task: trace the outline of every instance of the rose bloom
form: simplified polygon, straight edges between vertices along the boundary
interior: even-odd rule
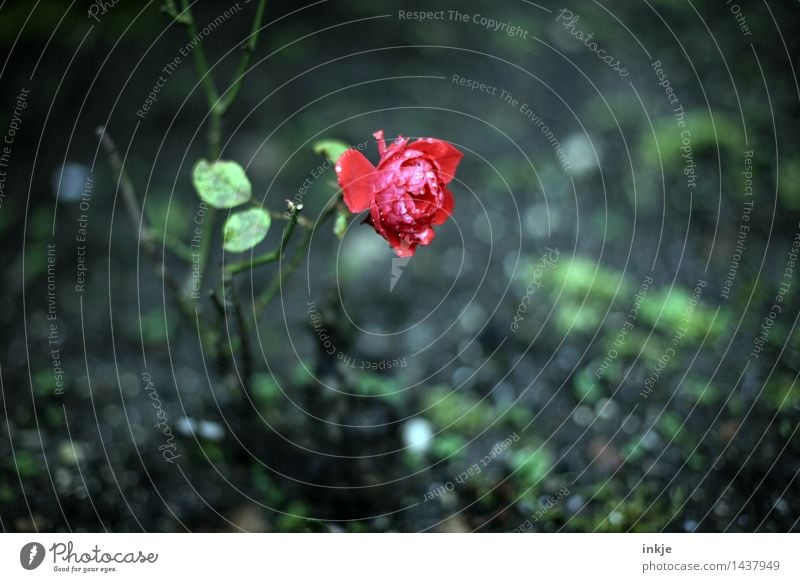
[[[388,148],[385,143],[384,132],[380,130],[373,134],[377,141],[380,159],[376,168],[363,154],[353,148],[344,152],[335,165],[338,181],[343,190],[345,205],[355,214],[369,209],[369,215],[365,221],[387,240],[398,257],[412,257],[417,245],[428,245],[436,236],[432,227],[443,224],[451,215],[454,205],[453,196],[447,185],[452,180],[463,154],[449,143],[433,138],[422,138],[410,143],[409,139],[398,136]]]

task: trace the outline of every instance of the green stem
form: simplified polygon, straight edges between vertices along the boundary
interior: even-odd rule
[[[163,243],[165,248],[171,252],[172,254],[188,263],[192,263],[193,259],[191,248],[177,238],[168,233],[164,233]]]
[[[265,10],[266,0],[259,0],[254,19],[244,52],[239,63],[233,84],[221,97],[216,87],[202,43],[198,43],[193,51],[197,70],[205,89],[209,110],[209,124],[207,137],[209,160],[219,160],[221,154],[222,128],[225,114],[238,97],[244,77],[256,47]],[[209,259],[214,233],[213,229],[216,219],[216,211],[211,208],[206,217],[206,227],[199,251],[198,268],[201,280],[203,280]],[[166,2],[165,11],[178,21],[186,25],[191,38],[196,38],[198,33],[196,23],[192,13],[190,0],[181,0],[182,10],[180,14],[175,14],[174,2]]]
[[[284,253],[290,239],[298,222],[299,215],[302,205],[293,205],[290,209],[290,215],[287,224],[284,229],[281,241],[279,247],[271,252],[260,255],[251,259],[229,264],[225,267],[224,272],[226,279],[244,271],[248,271],[260,266],[274,262],[280,259]]]
[[[119,177],[119,187],[125,200],[127,209],[133,224],[134,229],[142,228],[142,234],[139,238],[139,244],[144,254],[152,263],[154,269],[163,280],[166,288],[172,293],[181,313],[193,327],[195,318],[195,313],[192,305],[183,294],[179,285],[167,270],[152,234],[152,230],[142,213],[137,194],[114,142],[104,126],[96,128],[96,133],[103,149],[108,157],[110,167]],[[204,334],[200,336],[200,341],[208,343],[209,335]]]
[[[238,335],[241,346],[240,350],[242,361],[242,384],[245,390],[249,392],[249,382],[253,375],[253,355],[247,322],[244,316],[244,312],[241,305],[235,283],[232,278],[225,278],[225,291],[226,297],[230,302],[235,320],[238,330]]]
[[[219,159],[221,138],[221,121],[222,113],[219,107],[220,98],[210,70],[202,42],[197,42],[192,51],[195,57],[195,63],[201,82],[204,87],[210,109],[210,122],[208,134],[209,150],[209,158],[213,160]],[[181,20],[187,26],[191,39],[196,39],[198,35],[197,27],[191,9],[190,0],[181,0],[182,9]]]
[[[322,225],[337,211],[338,199],[334,203],[330,204],[323,212],[312,228],[308,229],[305,235],[297,248],[294,252],[291,259],[284,269],[280,269],[273,279],[256,301],[254,308],[255,313],[263,313],[265,308],[271,301],[274,296],[280,289],[284,281],[291,276],[300,264],[314,234],[317,230]]]
[[[248,68],[253,54],[255,50],[260,32],[265,10],[266,0],[259,0],[248,40],[243,48],[244,52],[241,58],[235,74],[233,83],[223,96],[220,106],[224,114],[237,98],[242,85],[243,79]]]
[[[202,237],[200,241],[198,264],[199,281],[204,281],[205,274],[211,249],[211,243],[214,237],[214,229],[217,213],[215,208],[209,208],[204,221],[204,229]]]

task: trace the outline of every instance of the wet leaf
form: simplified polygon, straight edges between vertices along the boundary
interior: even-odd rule
[[[204,201],[213,207],[222,209],[235,207],[248,201],[251,197],[252,191],[250,182],[244,170],[238,163],[231,161],[219,161],[210,163],[201,158],[195,165],[193,169],[193,182],[199,196]]]
[[[348,222],[348,218],[343,214],[338,214],[336,220],[334,224],[333,231],[336,236],[341,240],[344,236],[347,228]]]
[[[240,253],[249,250],[258,244],[267,236],[271,223],[271,216],[261,208],[255,208],[233,214],[226,222],[224,226],[224,249],[228,252]]]
[[[325,139],[315,142],[313,145],[313,150],[316,154],[325,156],[329,160],[331,164],[335,163],[343,153],[351,147],[346,143],[342,141],[334,139]]]

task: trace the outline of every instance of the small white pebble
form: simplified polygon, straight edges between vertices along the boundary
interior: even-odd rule
[[[430,447],[433,434],[431,426],[429,422],[422,418],[413,418],[405,423],[402,428],[402,439],[405,446],[411,453],[421,454],[425,453]]]

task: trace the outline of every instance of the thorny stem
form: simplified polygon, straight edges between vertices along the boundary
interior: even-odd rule
[[[231,302],[239,331],[241,348],[243,352],[244,384],[246,385],[252,373],[253,362],[246,322],[235,287],[234,276],[238,274],[282,259],[295,228],[298,224],[307,232],[285,268],[277,272],[268,286],[254,304],[254,309],[261,312],[280,289],[285,279],[297,269],[316,230],[332,216],[337,209],[338,200],[325,209],[319,219],[313,224],[299,214],[303,206],[290,204],[290,211],[279,248],[249,260],[230,264],[223,269],[222,286],[223,297]],[[220,94],[213,79],[202,43],[197,43],[194,50],[196,67],[204,87],[209,108],[209,125],[207,137],[210,161],[218,160],[221,154],[222,126],[225,114],[238,98],[244,78],[257,44],[265,11],[266,0],[259,0],[249,36],[243,48],[243,52],[230,87]],[[197,38],[197,26],[192,14],[190,0],[181,0],[182,9],[179,13],[175,6],[175,0],[165,0],[164,9],[175,21],[185,25],[192,39]],[[199,263],[200,276],[203,276],[210,251],[215,213],[212,209],[206,216],[206,235],[201,243]],[[218,312],[225,317],[227,303],[213,290],[210,295]],[[271,216],[279,219],[287,217],[270,212]]]
[[[119,187],[135,231],[139,233],[137,238],[144,255],[152,262],[155,269],[178,304],[182,313],[191,324],[194,320],[195,314],[192,306],[186,299],[177,283],[167,272],[163,261],[164,257],[157,250],[156,243],[151,234],[152,230],[142,212],[137,194],[114,142],[104,126],[100,126],[95,131],[97,136],[113,171],[119,176]],[[209,341],[209,335],[201,336],[201,341]],[[165,246],[161,245],[162,251]]]
[[[259,0],[252,26],[231,87],[221,97],[214,81],[202,43],[198,42],[194,48],[195,64],[206,94],[209,110],[209,125],[207,137],[209,159],[213,161],[218,160],[221,154],[222,126],[225,114],[238,97],[244,77],[256,47],[263,19],[266,0]],[[163,10],[176,21],[186,26],[191,39],[198,38],[197,26],[191,10],[192,3],[188,0],[181,0],[182,11],[178,13],[174,0],[166,0]],[[212,208],[206,215],[205,233],[201,241],[197,267],[200,279],[203,280],[214,236],[214,226],[216,219],[216,212]],[[244,329],[240,324],[240,331],[244,334]],[[242,342],[247,340],[242,337]]]

